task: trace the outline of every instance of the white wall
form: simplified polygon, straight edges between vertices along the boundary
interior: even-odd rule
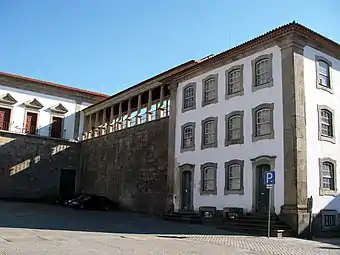
[[[318,158],[328,157],[337,161],[337,187],[340,188],[340,183],[339,179],[340,175],[340,100],[340,90],[339,86],[340,82],[340,61],[308,46],[304,50],[304,55],[305,57],[304,66],[306,109],[307,131],[307,182],[308,196],[313,196],[314,199],[313,212],[317,213],[322,209],[335,209],[340,211],[340,199],[333,196],[319,196],[319,189],[320,185],[319,180],[319,167]],[[318,116],[317,105],[327,105],[335,111],[334,121],[335,125],[335,130],[336,144],[318,140]],[[334,87],[334,94],[316,88],[316,68],[315,55],[324,57],[333,63],[331,72],[332,78],[332,84]]]
[[[25,108],[22,104],[26,102],[34,99],[35,97],[44,107],[39,110],[38,121],[38,134],[44,136],[49,136],[49,127],[51,119],[51,114],[49,108],[61,103],[68,111],[65,115],[64,122],[64,129],[66,129],[64,136],[65,139],[73,139],[74,131],[75,118],[76,104],[75,100],[68,99],[45,94],[23,90],[13,88],[5,86],[0,85],[0,95],[3,95],[9,93],[17,102],[13,107],[11,115],[12,115],[11,126],[13,128],[17,127],[20,128],[24,128],[25,119]],[[82,103],[81,110],[85,108],[91,104],[86,103]],[[83,115],[81,115],[80,128],[81,133],[82,131],[83,119]]]
[[[275,209],[278,214],[284,201],[283,166],[283,123],[281,63],[281,53],[279,47],[274,47],[208,72],[179,84],[177,95],[176,145],[175,155],[177,163],[177,167],[186,163],[195,164],[194,190],[193,199],[194,209],[197,210],[201,206],[214,206],[218,209],[223,209],[223,207],[242,207],[247,210],[250,210],[252,205],[253,181],[252,164],[250,159],[264,155],[276,156],[276,175],[277,183],[275,187]],[[252,142],[252,108],[262,103],[274,103],[274,125],[275,139]],[[274,86],[270,88],[265,88],[253,93],[251,90],[252,80],[252,72],[251,61],[259,56],[268,53],[273,53],[273,74]],[[244,160],[244,195],[235,195],[237,194],[224,195],[225,177],[224,163],[233,159],[239,159]],[[244,110],[244,144],[240,145],[224,146],[225,131],[225,115],[236,110]],[[240,64],[244,64],[244,95],[227,100],[225,100],[225,71],[231,67]],[[217,195],[200,195],[200,165],[208,162],[214,162],[218,163],[217,176]],[[210,116],[218,116],[218,148],[213,148],[201,150],[201,120]],[[208,75],[219,73],[218,103],[201,108],[202,92],[202,79]],[[195,151],[180,153],[181,139],[181,125],[191,121],[196,122],[195,145]],[[197,82],[196,87],[196,109],[182,113],[182,87],[191,82]]]

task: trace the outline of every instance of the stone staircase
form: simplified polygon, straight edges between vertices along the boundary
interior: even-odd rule
[[[199,212],[171,212],[169,213],[163,213],[163,220],[170,221],[184,222],[192,224],[200,224],[202,223],[202,219]]]
[[[250,234],[260,236],[267,236],[268,218],[267,214],[250,213],[246,215],[242,215],[235,219],[224,219],[222,224],[219,225],[218,228],[227,230],[231,232]],[[284,223],[280,221],[278,215],[271,215],[271,230],[270,237],[289,237],[294,236],[293,231]]]

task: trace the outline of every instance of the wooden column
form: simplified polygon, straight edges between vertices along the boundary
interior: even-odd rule
[[[119,110],[118,121],[118,125],[117,129],[120,130],[122,129],[122,117],[123,119],[122,112],[122,102],[120,102],[119,105]]]
[[[101,128],[102,126],[101,132],[102,130],[101,134],[103,135],[106,134],[106,112],[107,108],[104,108],[103,111],[102,121],[102,125]]]
[[[114,130],[113,118],[114,116],[114,107],[112,104],[111,109],[110,118],[109,131],[109,132],[113,132]]]

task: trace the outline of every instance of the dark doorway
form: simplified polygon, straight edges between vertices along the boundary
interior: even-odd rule
[[[38,115],[37,113],[27,112],[26,121],[25,127],[26,133],[31,134],[36,134],[37,126],[37,119]]]
[[[67,199],[73,196],[75,192],[75,191],[76,171],[73,169],[62,169],[61,172],[60,177],[59,192],[59,196],[64,199]]]
[[[7,130],[7,131],[9,130],[10,118],[11,110],[6,108],[0,108],[0,130]]]
[[[53,117],[52,120],[52,126],[51,133],[51,137],[60,138],[62,138],[62,125],[63,119],[59,117]]]
[[[192,175],[191,171],[183,171],[182,174],[181,179],[182,177],[181,198],[181,210],[184,211],[191,211],[193,206],[192,195]]]
[[[257,200],[256,207],[256,211],[260,213],[264,213],[268,212],[269,206],[269,189],[267,189],[265,184],[264,183],[264,174],[266,171],[270,171],[270,165],[266,164],[261,165],[257,166],[257,183],[256,202]]]

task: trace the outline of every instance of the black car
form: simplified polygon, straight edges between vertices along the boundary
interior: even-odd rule
[[[117,210],[118,208],[118,204],[110,200],[104,196],[94,195],[83,195],[73,200],[69,201],[69,206],[75,209],[96,210],[102,210],[106,211],[113,210]]]

